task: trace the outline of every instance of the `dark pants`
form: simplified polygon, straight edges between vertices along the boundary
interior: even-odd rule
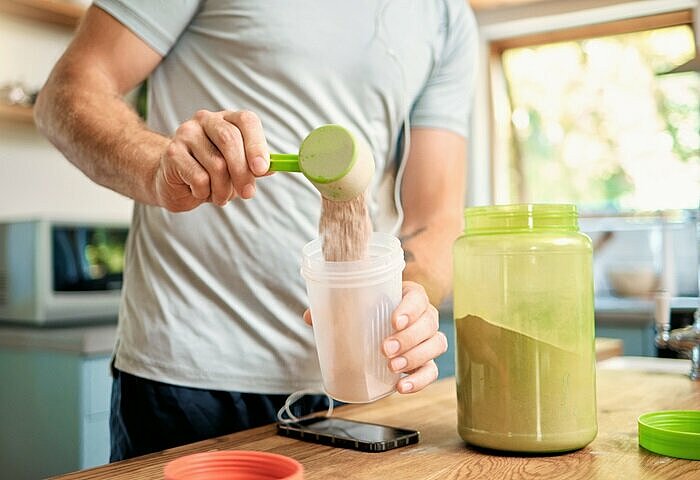
[[[176,386],[140,378],[112,368],[114,376],[112,392],[110,422],[111,451],[110,460],[112,462],[162,450],[275,422],[277,411],[284,405],[287,395],[268,395],[199,389]],[[329,406],[326,396],[305,396],[293,405],[292,412],[298,416],[325,409]]]

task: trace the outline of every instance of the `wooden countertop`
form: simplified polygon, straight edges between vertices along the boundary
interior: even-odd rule
[[[336,415],[341,417],[418,429],[422,436],[419,444],[382,453],[365,453],[328,447],[277,436],[272,425],[233,434],[93,469],[57,477],[62,480],[108,479],[115,480],[138,480],[162,479],[164,465],[169,461],[186,454],[211,450],[242,449],[269,451],[289,456],[301,462],[305,469],[305,480],[332,479],[366,479],[437,480],[467,478],[617,479],[698,479],[700,463],[656,455],[638,447],[636,418],[645,411],[669,409],[700,409],[700,382],[693,382],[683,375],[651,373],[601,369],[598,373],[599,436],[588,446],[573,453],[550,456],[506,456],[489,454],[466,446],[456,432],[456,403],[454,379],[450,378],[438,382],[422,392],[407,396],[395,395],[372,404],[347,406],[337,409]]]
[[[595,339],[595,348],[596,360],[600,361],[619,356],[623,354],[624,347],[622,339],[600,337]]]

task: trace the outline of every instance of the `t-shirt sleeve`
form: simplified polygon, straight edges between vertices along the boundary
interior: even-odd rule
[[[163,56],[168,53],[187,26],[199,8],[201,0],[95,0],[94,5],[105,11],[125,26],[157,52]]]
[[[473,13],[464,0],[448,1],[444,43],[428,80],[412,107],[410,119],[413,127],[422,127],[443,128],[467,137],[469,130],[469,122],[476,78],[477,52],[477,28]]]

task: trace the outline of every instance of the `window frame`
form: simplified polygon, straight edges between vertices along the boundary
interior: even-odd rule
[[[478,87],[483,94],[475,99],[472,127],[472,137],[481,141],[471,143],[469,185],[467,203],[473,205],[513,203],[519,199],[510,196],[511,179],[508,150],[510,146],[510,103],[501,55],[506,49],[634,32],[681,25],[691,26],[698,44],[698,31],[695,25],[700,17],[700,4],[693,0],[667,0],[623,1],[612,5],[590,0],[585,0],[566,2],[562,1],[520,6],[499,13],[497,20],[481,18],[477,10],[477,20],[480,26],[480,70],[477,77]],[[521,191],[517,197],[523,198]]]

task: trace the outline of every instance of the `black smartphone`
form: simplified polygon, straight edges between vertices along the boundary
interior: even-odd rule
[[[370,452],[381,452],[408,445],[418,443],[421,435],[418,431],[350,420],[334,417],[324,417],[320,416],[289,423],[277,423],[278,434],[291,437],[310,442],[332,446]]]

